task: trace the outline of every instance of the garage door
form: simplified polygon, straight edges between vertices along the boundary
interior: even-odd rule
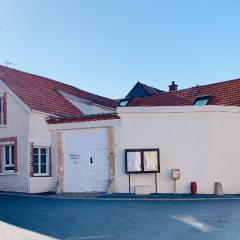
[[[107,128],[93,128],[91,129],[74,130],[64,132],[64,191],[67,192],[106,192],[107,190],[109,177],[108,142],[108,133]]]

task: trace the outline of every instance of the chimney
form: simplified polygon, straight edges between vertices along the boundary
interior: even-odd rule
[[[171,85],[169,85],[169,92],[174,91],[176,91],[178,89],[178,85],[174,83],[176,82],[172,81]]]

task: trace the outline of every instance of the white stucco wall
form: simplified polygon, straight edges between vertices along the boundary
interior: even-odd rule
[[[17,136],[18,152],[18,172],[10,175],[6,175],[0,174],[0,191],[28,192],[28,150],[29,146],[28,142],[29,130],[29,114],[27,111],[16,99],[9,91],[0,81],[0,93],[8,92],[7,97],[7,126],[0,127],[0,138],[4,138],[13,137]]]
[[[198,187],[198,193],[213,193],[214,181],[220,181],[223,185],[223,189],[225,193],[240,193],[240,153],[239,149],[240,139],[240,108],[236,107],[219,107],[215,106],[195,107],[157,107],[119,108],[118,112],[121,118],[121,126],[116,127],[116,134],[115,138],[117,142],[116,155],[116,192],[128,192],[128,176],[125,172],[124,150],[131,148],[160,148],[160,162],[161,172],[157,174],[159,193],[173,193],[173,183],[170,177],[170,172],[172,168],[179,168],[181,171],[181,179],[177,181],[177,193],[190,193],[190,181],[197,181]],[[134,185],[150,185],[152,192],[155,192],[154,178],[154,174],[131,174],[131,192],[133,189]]]
[[[34,146],[49,147],[51,147],[51,134],[48,128],[48,124],[46,123],[45,119],[47,116],[43,114],[39,114],[35,112],[32,112],[30,116],[30,137],[29,139],[30,143],[34,143]],[[51,176],[47,177],[30,177],[30,192],[32,193],[36,193],[54,191],[56,190],[56,184],[57,178],[56,169],[57,159],[52,157],[51,158]]]

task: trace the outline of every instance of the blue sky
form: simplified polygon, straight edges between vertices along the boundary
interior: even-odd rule
[[[88,91],[114,98],[124,97],[134,84],[138,81],[166,90],[171,81],[175,81],[181,88],[199,84],[205,84],[240,77],[240,0],[202,0],[196,1],[174,0],[144,0],[61,0],[0,0],[0,63],[7,61],[13,62],[13,67],[29,72],[49,77],[78,87]]]

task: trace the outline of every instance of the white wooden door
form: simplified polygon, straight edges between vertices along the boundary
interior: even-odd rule
[[[88,182],[87,169],[87,164],[84,157],[78,152],[74,153],[70,153],[66,155],[65,161],[67,161],[67,164],[65,164],[64,175],[64,190],[67,192],[85,192],[89,190]]]
[[[87,129],[65,131],[64,136],[64,192],[85,192],[94,191],[105,192],[107,189],[109,175],[108,148],[108,135],[107,128],[93,128]]]
[[[109,172],[108,155],[108,151],[107,147],[102,149],[92,149],[92,155],[90,158],[89,177],[90,179],[91,191],[98,192],[106,192],[107,190],[109,178]]]

